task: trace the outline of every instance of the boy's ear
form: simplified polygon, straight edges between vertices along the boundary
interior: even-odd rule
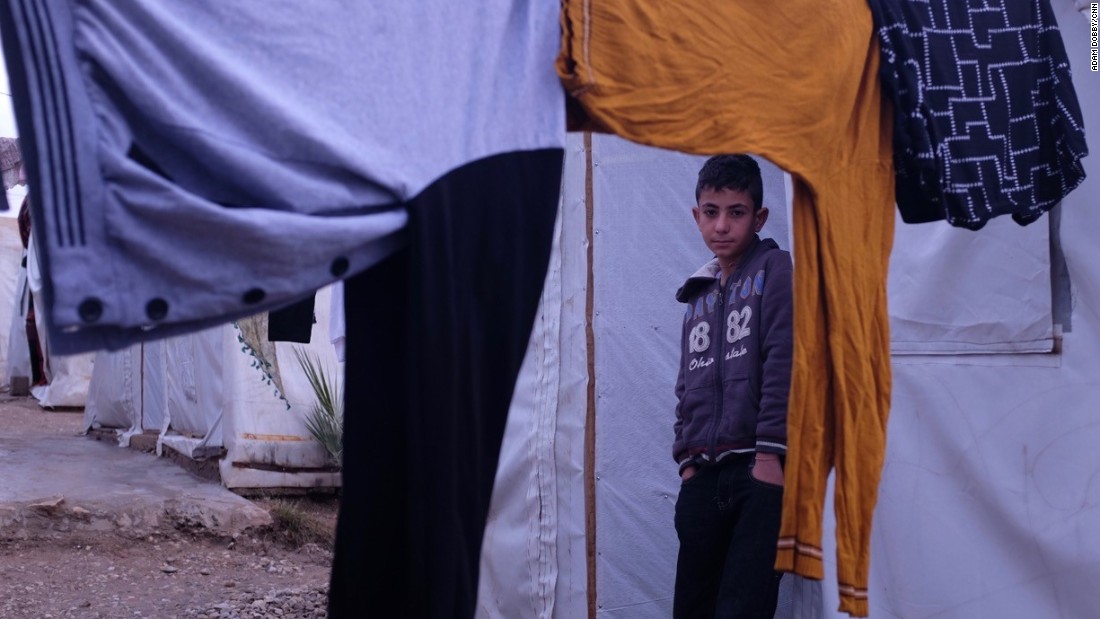
[[[692,211],[693,218],[698,225],[699,222],[700,212],[698,206],[693,206]]]
[[[760,207],[754,215],[755,220],[754,223],[754,229],[756,233],[759,233],[769,217],[769,209],[766,207]]]

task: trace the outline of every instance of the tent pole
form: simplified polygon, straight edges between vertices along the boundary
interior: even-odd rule
[[[587,403],[584,440],[585,498],[586,508],[585,513],[587,572],[588,610],[588,619],[595,619],[597,607],[596,582],[596,514],[595,487],[595,423],[596,407],[594,337],[593,321],[594,309],[594,276],[593,263],[594,245],[592,133],[588,131],[584,133],[585,169],[585,199],[586,221],[587,260],[586,305],[585,330],[587,355]]]
[[[144,432],[144,356],[144,341],[142,341],[139,348],[140,352],[139,359],[139,372],[140,390],[139,405],[140,409],[139,416],[139,428],[140,434]]]

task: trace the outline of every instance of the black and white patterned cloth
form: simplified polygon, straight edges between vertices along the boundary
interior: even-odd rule
[[[881,46],[881,74],[885,92],[895,106],[894,154],[897,184],[896,200],[903,219],[911,224],[945,219],[952,225],[977,230],[993,217],[1009,214],[1022,226],[1034,221],[1076,187],[1086,176],[1079,160],[1087,154],[1083,122],[1064,46],[1048,0],[869,0]]]

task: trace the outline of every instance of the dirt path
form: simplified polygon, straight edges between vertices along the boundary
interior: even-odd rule
[[[28,539],[5,539],[0,535],[0,619],[120,618],[247,619],[258,617],[310,618],[325,617],[324,602],[331,562],[331,544],[337,506],[336,498],[253,498],[273,515],[274,526],[260,530],[249,530],[235,538],[214,535],[207,531],[165,530],[137,538],[121,533],[97,533],[85,531],[44,532]],[[0,399],[0,422],[4,436],[46,432],[70,436],[80,432],[81,412],[43,412],[33,401]]]

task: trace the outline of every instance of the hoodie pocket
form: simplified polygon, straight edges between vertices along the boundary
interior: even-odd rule
[[[720,430],[719,443],[755,442],[755,430],[757,414],[759,407],[759,398],[752,386],[748,376],[735,376],[726,378],[723,382],[723,416]]]
[[[706,428],[713,416],[713,400],[714,392],[713,388],[700,387],[688,390],[684,393],[680,408],[681,428],[681,443],[675,446],[677,453],[706,443]]]

